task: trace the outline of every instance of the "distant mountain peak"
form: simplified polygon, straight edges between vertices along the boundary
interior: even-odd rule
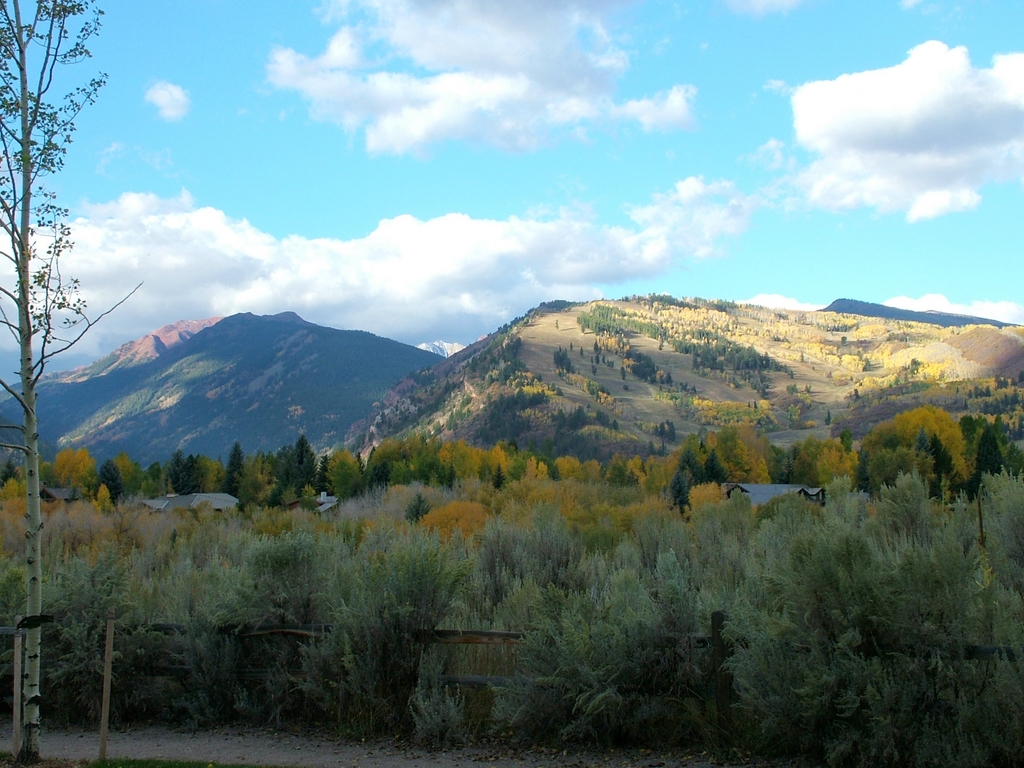
[[[120,368],[142,364],[159,358],[169,350],[190,339],[201,331],[222,321],[222,316],[199,320],[182,320],[164,326],[133,341],[127,342],[91,365],[80,367],[59,376],[63,381],[74,381],[97,375],[103,375]]]
[[[463,350],[467,346],[457,342],[447,342],[438,340],[431,342],[425,342],[416,346],[418,348],[441,356],[447,358]]]
[[[969,325],[987,325],[1002,328],[1009,324],[997,320],[937,311],[916,311],[898,308],[880,304],[849,299],[838,299],[820,311],[906,321],[926,323],[946,327],[961,327]]]

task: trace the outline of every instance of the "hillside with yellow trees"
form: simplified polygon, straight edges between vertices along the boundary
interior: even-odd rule
[[[1024,328],[987,325],[953,327],[848,314],[782,310],[718,301],[651,296],[583,304],[553,303],[537,309],[440,366],[392,389],[370,420],[358,423],[348,435],[355,447],[367,447],[387,436],[412,432],[445,440],[459,438],[478,444],[512,440],[587,457],[604,457],[633,447],[643,453],[669,449],[685,436],[727,426],[752,428],[780,447],[813,436],[821,441],[849,429],[855,440],[863,437],[873,425],[914,407],[934,405],[958,417],[966,413],[1002,417],[1013,440],[1024,438]]]

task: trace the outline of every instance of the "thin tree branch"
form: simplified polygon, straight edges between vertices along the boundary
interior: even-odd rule
[[[64,352],[71,348],[80,341],[89,330],[108,315],[117,309],[130,298],[142,287],[143,283],[140,283],[116,303],[103,312],[92,321],[83,315],[82,316],[85,326],[79,334],[64,346],[54,351],[39,355],[39,359],[33,367],[39,369],[33,378],[33,384],[37,383],[44,372],[45,364],[55,356]]]

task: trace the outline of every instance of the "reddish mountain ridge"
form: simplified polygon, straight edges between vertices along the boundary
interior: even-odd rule
[[[199,320],[183,320],[166,325],[138,339],[123,344],[108,355],[93,363],[58,375],[59,380],[66,382],[80,381],[93,376],[104,375],[121,368],[137,365],[159,358],[169,350],[190,339],[202,330],[221,322],[222,316]]]

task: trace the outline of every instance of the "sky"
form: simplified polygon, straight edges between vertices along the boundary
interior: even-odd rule
[[[103,29],[91,42],[92,58],[62,72],[64,90],[103,71],[108,83],[80,117],[64,170],[46,181],[68,211],[75,246],[62,271],[79,279],[90,311],[97,314],[143,284],[66,356],[63,366],[83,363],[167,323],[244,312],[268,314],[289,310],[324,326],[365,330],[411,343],[440,340],[468,343],[547,299],[581,300],[655,292],[795,307],[822,307],[838,297],[968,313],[1024,324],[1021,266],[1024,219],[1024,3],[1005,0],[330,0],[103,0]]]

